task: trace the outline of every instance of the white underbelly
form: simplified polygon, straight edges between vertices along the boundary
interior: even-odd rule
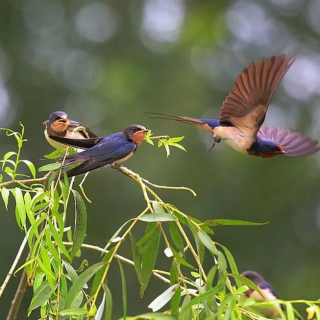
[[[212,135],[216,138],[219,138],[229,145],[229,146],[242,153],[247,153],[246,150],[249,149],[252,144],[252,137],[242,132],[238,129],[234,127],[216,127],[214,130],[214,135]]]

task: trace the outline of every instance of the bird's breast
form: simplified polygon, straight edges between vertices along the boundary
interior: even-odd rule
[[[239,130],[238,128],[234,127],[227,127],[219,126],[215,128],[214,127],[214,132],[213,137],[215,138],[219,138],[223,140],[230,146],[236,150],[243,153],[247,153],[247,151],[250,147],[254,141],[253,137]]]

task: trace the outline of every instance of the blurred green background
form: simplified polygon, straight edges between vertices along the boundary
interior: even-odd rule
[[[54,150],[45,141],[42,122],[54,111],[63,110],[73,119],[80,121],[102,136],[122,130],[131,123],[139,123],[151,129],[155,134],[186,135],[183,144],[189,153],[174,149],[170,157],[166,159],[164,149],[158,149],[144,143],[126,165],[154,183],[190,187],[198,193],[197,198],[184,191],[159,191],[164,201],[173,203],[186,213],[202,220],[217,218],[240,219],[259,222],[271,221],[268,225],[257,227],[222,227],[216,230],[214,239],[228,247],[233,254],[241,271],[250,269],[258,271],[273,284],[282,299],[318,299],[320,283],[320,223],[319,186],[320,154],[300,159],[281,157],[265,160],[240,154],[221,143],[208,155],[204,152],[211,139],[210,135],[190,126],[172,122],[151,120],[144,112],[160,112],[199,117],[217,118],[224,98],[231,89],[235,78],[251,61],[285,53],[294,55],[296,60],[279,87],[269,109],[265,124],[300,131],[319,140],[320,96],[320,0],[211,1],[157,0],[138,1],[36,0],[1,0],[0,5],[0,126],[19,130],[19,120],[25,125],[27,141],[22,156],[39,166],[45,163],[39,159]],[[142,211],[145,204],[139,188],[134,182],[110,168],[104,168],[90,174],[85,184],[87,194],[93,203],[87,205],[89,219],[86,243],[103,246],[119,226]],[[0,283],[4,280],[24,235],[16,224],[12,206],[8,213],[1,204]],[[132,267],[125,265],[129,291],[129,315],[148,312],[147,305],[167,287],[157,279],[152,279],[143,299],[139,297],[138,283]],[[122,315],[119,271],[115,265],[111,270],[109,284],[115,296],[114,320]],[[0,318],[5,319],[19,279],[19,273],[10,283],[0,302]],[[15,141],[1,133],[1,155],[15,148]],[[28,287],[18,319],[24,319],[31,295]],[[99,255],[84,250],[83,255],[93,264],[101,259]],[[161,250],[156,268],[168,267],[168,260]],[[125,244],[121,254],[130,257],[130,244]],[[208,271],[214,261],[207,255],[204,268]],[[29,319],[39,319],[35,311]],[[81,264],[79,258],[75,263],[75,267]],[[146,224],[141,223],[138,228],[143,229]]]

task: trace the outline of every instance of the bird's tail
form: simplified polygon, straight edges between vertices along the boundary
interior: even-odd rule
[[[215,127],[219,126],[219,120],[209,119],[199,119],[190,117],[182,116],[178,116],[160,113],[148,112],[147,113],[153,115],[149,118],[154,119],[156,119],[171,120],[186,123],[203,129],[207,131],[212,132]]]
[[[77,164],[82,163],[88,160],[86,156],[81,153],[77,153],[77,154],[66,156],[67,157],[63,156],[59,157],[57,160],[62,163],[62,164],[61,168],[63,169],[72,165],[73,165]]]

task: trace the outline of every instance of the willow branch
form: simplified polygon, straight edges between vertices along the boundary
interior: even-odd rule
[[[28,236],[26,235],[23,240],[22,244],[21,244],[17,254],[13,263],[1,287],[0,288],[0,299],[8,283],[11,278],[16,267],[20,259],[27,242],[27,238]]]
[[[27,185],[34,184],[38,183],[43,184],[47,181],[52,173],[52,171],[51,171],[46,174],[46,175],[41,178],[32,179],[16,180],[14,178],[14,180],[1,183],[0,184],[0,188],[9,186],[15,184],[23,184]]]
[[[26,271],[24,269],[21,277],[13,300],[12,300],[10,309],[6,320],[13,320],[17,319],[17,318],[21,303],[25,293],[27,285]]]
[[[163,274],[169,277],[171,273],[162,270],[158,270],[154,269],[152,272],[153,275],[161,280],[165,283],[171,284],[170,283],[170,279],[167,278],[162,275]],[[103,253],[109,253],[109,250],[107,250],[97,246],[86,244],[82,244],[81,247],[97,251]],[[122,256],[118,254],[115,254],[115,258],[121,261],[130,265],[134,266],[134,262],[133,261]],[[194,283],[191,282],[184,278],[185,283],[187,283],[192,286],[196,287]],[[62,243],[66,246],[73,246],[73,242],[64,242]],[[184,289],[186,288],[181,287]]]

